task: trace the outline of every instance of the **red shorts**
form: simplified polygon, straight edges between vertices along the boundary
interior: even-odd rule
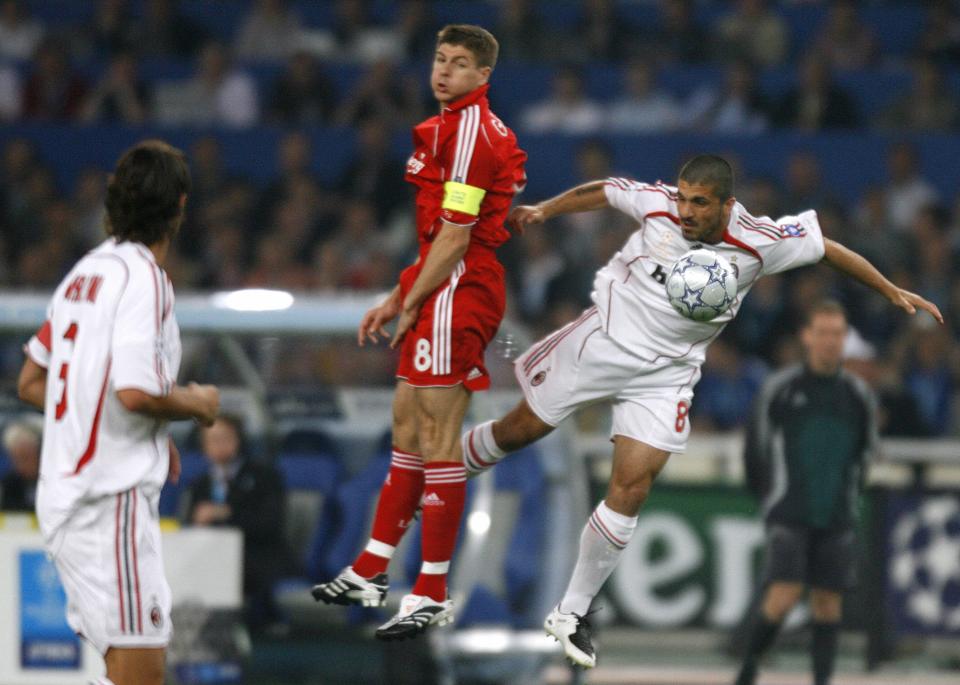
[[[424,302],[414,327],[407,333],[401,346],[396,377],[415,387],[450,387],[461,383],[471,391],[484,390],[490,387],[490,379],[484,364],[484,352],[499,328],[505,309],[504,269],[490,253],[490,257],[478,260],[466,259],[460,262],[449,279],[440,285]],[[403,270],[400,277],[401,293],[405,296],[419,273],[420,263]]]

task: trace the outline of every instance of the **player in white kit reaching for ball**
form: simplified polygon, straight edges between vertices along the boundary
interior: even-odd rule
[[[166,479],[179,477],[179,456],[169,436],[169,420],[194,419],[209,425],[219,409],[219,392],[213,385],[176,385],[181,353],[179,329],[174,316],[172,285],[161,267],[182,222],[191,179],[183,153],[161,141],[149,140],[130,148],[120,159],[107,187],[107,240],[81,258],[60,283],[48,306],[46,321],[25,346],[26,357],[17,387],[22,400],[44,410],[44,435],[36,510],[47,553],[53,559],[67,596],[67,622],[105,657],[107,673],[97,684],[162,685],[166,649],[171,633],[171,595],[163,570],[158,512],[159,493]]]
[[[592,668],[597,660],[585,614],[634,533],[639,511],[653,482],[672,452],[684,452],[690,429],[689,410],[707,346],[735,316],[745,296],[759,277],[822,261],[859,280],[911,314],[921,307],[943,323],[938,307],[919,296],[896,286],[861,256],[822,235],[815,210],[776,219],[752,216],[733,196],[733,172],[723,158],[701,154],[680,168],[677,187],[613,178],[586,183],[536,205],[515,207],[509,219],[517,231],[565,213],[615,207],[640,223],[621,250],[595,275],[592,305],[579,318],[532,346],[515,361],[515,373],[526,398],[501,419],[480,424],[462,436],[465,466],[472,475],[489,469],[507,454],[541,439],[578,408],[600,401],[612,402],[613,465],[606,498],[599,503],[583,529],[576,566],[563,598],[545,620],[545,630],[560,641],[567,656],[576,664]],[[730,262],[738,276],[738,295],[729,310],[710,322],[698,322],[682,316],[670,306],[663,282],[680,255],[699,246],[716,251]]]

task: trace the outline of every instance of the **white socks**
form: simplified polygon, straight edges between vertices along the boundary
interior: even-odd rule
[[[470,476],[475,476],[496,465],[506,454],[495,442],[492,429],[494,421],[491,420],[476,426],[462,435],[461,440],[465,468]]]
[[[566,592],[559,605],[560,612],[584,615],[589,611],[591,603],[615,567],[623,550],[629,542],[637,524],[637,517],[628,517],[615,512],[602,500],[592,514],[581,534],[578,559]]]

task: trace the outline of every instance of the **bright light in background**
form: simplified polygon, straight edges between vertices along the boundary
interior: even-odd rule
[[[479,511],[470,514],[468,518],[468,526],[470,531],[477,535],[483,535],[489,530],[491,523],[490,515],[485,512]]]
[[[293,305],[294,301],[293,295],[287,291],[263,289],[244,289],[229,292],[215,293],[211,298],[212,306],[239,311],[271,311],[287,309]]]

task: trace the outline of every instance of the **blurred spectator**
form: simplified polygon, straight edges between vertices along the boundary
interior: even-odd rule
[[[938,305],[944,311],[949,305],[954,276],[958,266],[949,233],[949,214],[943,206],[929,205],[920,209],[915,216],[910,231],[910,237],[916,260],[912,270],[914,274],[914,291]]]
[[[328,211],[327,205],[334,204],[321,187],[312,170],[314,151],[312,139],[304,132],[294,131],[282,137],[277,148],[277,172],[272,180],[262,191],[258,200],[256,212],[257,222],[264,225],[272,219],[276,207],[283,202],[296,197],[310,204],[319,215]],[[334,211],[340,211],[338,206]]]
[[[103,121],[114,123],[141,124],[145,122],[149,109],[147,88],[138,75],[138,65],[133,53],[125,52],[114,55],[105,74],[88,96],[81,110],[81,120],[86,122]]]
[[[581,0],[581,13],[574,25],[574,34],[564,49],[566,59],[576,59],[582,61],[593,60],[612,62],[626,59],[631,53],[631,46],[635,39],[635,31],[628,20],[620,14],[615,0]]]
[[[709,53],[709,43],[705,33],[696,21],[693,0],[672,0],[659,3],[660,20],[659,25],[644,40],[645,45],[640,48],[645,59],[652,60],[660,64],[683,63],[701,63],[707,60]]]
[[[557,226],[556,231],[548,231],[550,240],[563,251],[565,260],[569,266],[583,271],[583,276],[572,279],[585,287],[585,294],[589,294],[595,271],[609,260],[610,255],[620,248],[635,227],[633,221],[622,212],[611,207],[605,207],[594,211],[565,214],[552,220]],[[576,152],[575,161],[577,181],[584,183],[618,175],[613,168],[613,152],[608,144],[600,140],[587,140],[579,145]],[[615,244],[613,249],[601,251],[597,244],[604,242],[603,235],[609,235]],[[518,271],[526,267],[517,265]],[[599,252],[599,260],[595,255]]]
[[[91,24],[86,29],[86,40],[89,51],[96,55],[112,55],[119,52],[128,52],[137,48],[137,29],[134,21],[130,14],[128,0],[98,0]]]
[[[741,58],[763,67],[780,65],[788,54],[790,45],[788,28],[782,17],[768,7],[766,0],[737,0],[734,10],[720,18],[715,27],[715,33],[718,37],[718,52],[722,59]]]
[[[275,83],[268,107],[268,116],[273,122],[300,126],[309,125],[314,126],[321,125],[329,121],[334,111],[336,98],[334,87],[324,74],[316,59],[308,52],[298,51],[288,61],[284,72]]]
[[[358,199],[372,204],[376,209],[377,221],[382,224],[388,220],[391,214],[399,208],[409,199],[410,191],[404,179],[405,165],[394,156],[391,149],[390,129],[386,122],[370,119],[359,125],[358,138],[358,146],[350,164],[340,178],[337,188],[342,196],[352,199]]]
[[[391,122],[394,127],[401,128],[420,120],[422,112],[419,86],[413,78],[399,73],[394,63],[384,59],[374,63],[364,75],[355,89],[349,92],[341,104],[336,115],[336,124],[353,127],[366,119],[372,117]]]
[[[400,45],[400,56],[411,61],[423,61],[431,58],[435,48],[436,37],[440,28],[433,14],[433,3],[426,0],[402,0],[398,9],[398,15],[393,30]]]
[[[902,342],[903,349],[901,366],[904,370],[904,385],[916,403],[927,436],[942,436],[956,429],[950,425],[957,372],[957,358],[956,347],[946,329],[933,323],[913,325]]]
[[[200,54],[195,75],[187,81],[158,84],[154,99],[156,117],[160,123],[168,125],[205,125],[218,124],[231,127],[245,127],[256,123],[258,116],[258,101],[256,88],[253,79],[246,73],[232,66],[225,48],[220,43],[212,42],[204,46]]]
[[[781,195],[781,184],[768,176],[755,176],[747,178],[738,183],[739,187],[737,195],[738,199],[745,206],[751,207],[755,216],[766,216],[773,217],[780,216],[789,213],[783,210],[783,203]]]
[[[45,41],[37,50],[34,58],[32,71],[25,85],[23,98],[24,116],[31,119],[64,121],[75,118],[79,113],[87,91],[87,86],[79,74],[73,69],[63,48],[57,44]]]
[[[201,446],[209,468],[208,472],[190,484],[184,495],[185,523],[197,526],[231,526],[240,529],[243,535],[244,569],[243,586],[246,604],[248,626],[255,630],[279,618],[279,613],[272,600],[272,585],[287,568],[287,552],[284,541],[284,486],[279,472],[270,464],[255,460],[244,451],[244,438],[242,425],[238,419],[221,415],[212,426],[201,430]]]
[[[16,121],[22,114],[22,87],[19,74],[16,68],[10,65],[0,63],[0,122]]]
[[[22,0],[1,0],[0,5],[0,57],[18,60],[26,60],[33,56],[44,34],[44,27],[39,21],[30,17],[28,12],[26,3]]]
[[[798,151],[789,155],[786,164],[784,183],[783,204],[786,211],[791,214],[797,213],[810,208],[815,208],[819,209],[835,201],[828,192],[823,181],[821,166],[818,158],[815,154],[805,151]]]
[[[551,92],[547,99],[527,106],[521,113],[521,127],[532,133],[544,133],[548,132],[578,134],[598,132],[604,125],[604,113],[602,107],[584,94],[584,84],[582,75],[577,69],[568,66],[560,69],[554,74],[551,84]]]
[[[524,233],[519,239],[521,250],[523,268],[515,275],[517,305],[521,316],[526,320],[534,320],[544,315],[547,306],[548,288],[552,280],[564,271],[565,263],[556,241],[546,230],[532,230]]]
[[[33,143],[23,138],[14,138],[4,147],[2,166],[0,170],[0,207],[4,211],[3,222],[6,228],[5,235],[14,238],[15,245],[25,241],[34,230],[39,219],[36,208],[31,203],[30,181],[41,168]]]
[[[727,66],[723,83],[719,87],[705,86],[694,93],[685,107],[688,124],[692,129],[720,133],[745,134],[758,134],[769,128],[768,111],[769,107],[758,86],[756,72],[748,61],[741,59],[734,59]]]
[[[946,80],[942,70],[933,60],[920,60],[915,63],[912,69],[912,80],[910,90],[894,100],[892,104],[879,115],[877,122],[879,127],[890,131],[949,132],[960,122],[960,104]]]
[[[254,264],[245,272],[244,287],[273,288],[297,291],[306,291],[312,285],[312,273],[297,259],[305,246],[293,244],[285,241],[275,234],[267,232],[257,241],[254,251]]]
[[[104,226],[105,214],[105,201],[106,173],[99,168],[87,168],[80,172],[74,185],[71,201],[71,211],[78,240],[87,248],[91,248],[106,239]]]
[[[9,422],[3,432],[3,446],[13,469],[0,480],[0,510],[29,513],[35,511],[36,491],[39,473],[42,431],[42,417],[30,417]]]
[[[389,289],[396,274],[381,245],[383,229],[377,222],[375,209],[373,205],[362,200],[350,200],[344,206],[340,222],[333,230],[332,238],[342,263],[340,287],[352,289]],[[384,259],[388,260],[385,274]]]
[[[885,273],[895,273],[903,267],[908,256],[908,250],[902,235],[895,231],[888,215],[887,200],[884,190],[877,186],[871,186],[864,192],[855,208],[853,216],[853,230],[847,246],[865,257]]]
[[[922,174],[917,150],[910,142],[898,142],[891,146],[887,154],[887,168],[889,179],[885,189],[889,221],[894,229],[901,232],[909,231],[916,213],[924,207],[938,202],[938,195],[934,187]]]
[[[511,1],[499,3],[496,28],[494,32],[500,44],[500,60],[519,60],[532,61],[557,59],[562,48],[558,49],[555,41],[551,41],[549,33],[544,26],[535,0],[511,0]]]
[[[371,3],[366,0],[337,0],[334,9],[335,14],[333,27],[329,30],[323,29],[310,32],[306,39],[311,50],[325,57],[338,60],[366,62],[398,59],[402,57],[402,48],[400,35],[390,28],[376,26],[370,16]]]
[[[757,359],[746,356],[725,338],[719,338],[711,344],[707,350],[701,378],[697,383],[697,394],[692,413],[698,431],[725,431],[743,426],[746,422],[754,397],[762,384],[767,372],[765,365]]]
[[[197,139],[190,147],[191,179],[191,190],[190,203],[187,207],[203,208],[221,195],[232,180],[223,163],[221,143],[216,137],[207,135]]]
[[[656,71],[652,63],[644,61],[632,61],[624,71],[624,81],[623,94],[612,102],[609,107],[609,125],[614,131],[631,132],[643,132],[662,131],[677,128],[680,123],[680,108],[675,98],[667,91],[659,87],[656,81]]]
[[[768,363],[775,363],[778,341],[790,333],[790,327],[786,324],[787,311],[782,291],[785,277],[780,275],[774,275],[766,278],[758,279],[750,291],[750,296],[744,299],[741,308],[730,326],[731,335],[742,352],[759,357]]]
[[[139,53],[145,56],[173,56],[181,59],[194,57],[207,39],[206,31],[180,12],[178,0],[145,0],[145,8],[138,28],[136,46]]]
[[[848,70],[861,69],[873,63],[877,53],[876,39],[869,25],[865,23],[859,15],[856,3],[851,0],[834,0],[830,5],[825,20],[817,29],[812,50],[834,70]]]
[[[814,131],[839,128],[848,129],[858,125],[859,117],[854,101],[834,80],[829,67],[823,60],[813,54],[808,54],[799,63],[797,68],[798,74],[797,85],[784,95],[776,107],[773,118],[775,125]]]
[[[926,58],[941,62],[960,62],[960,18],[956,4],[950,0],[932,0],[928,4],[923,31],[918,42],[918,54]]]
[[[299,16],[288,7],[286,0],[255,0],[251,5],[248,13],[243,20],[236,39],[234,48],[237,58],[252,60],[280,60],[288,58],[298,47],[300,42],[301,22]]]

